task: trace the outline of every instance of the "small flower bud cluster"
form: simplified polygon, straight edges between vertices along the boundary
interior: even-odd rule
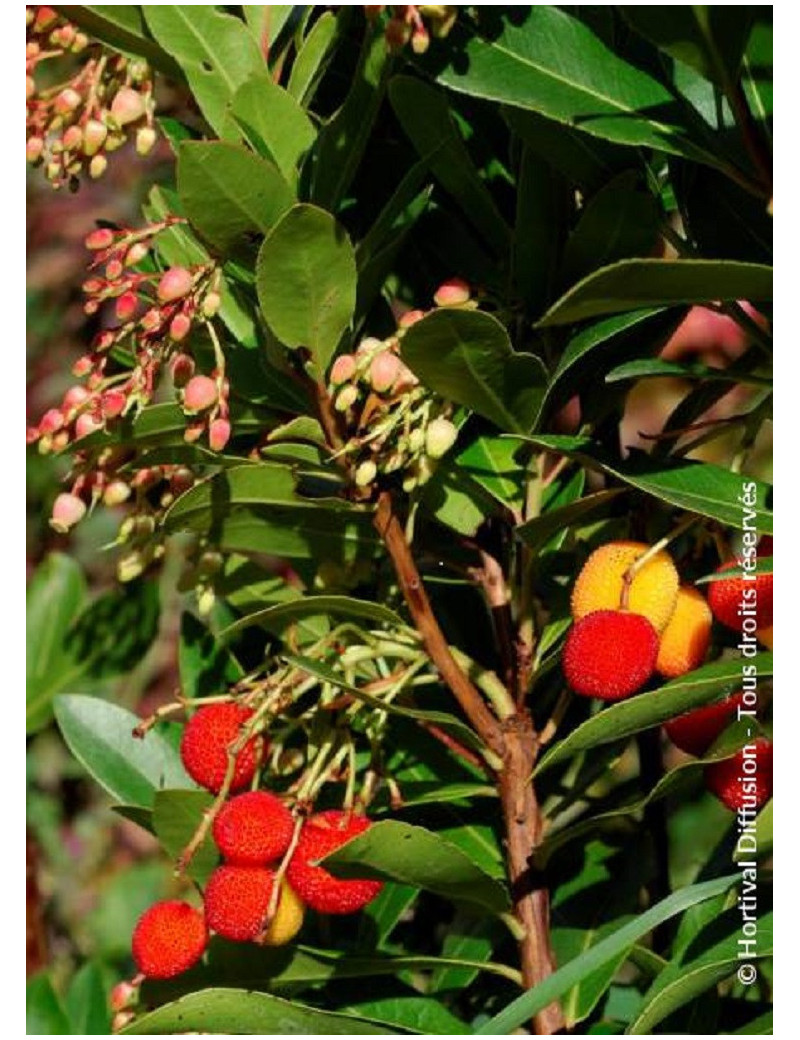
[[[86,382],[69,389],[60,408],[48,410],[37,427],[28,429],[27,443],[38,442],[40,452],[61,451],[73,442],[150,403],[165,363],[169,363],[175,386],[186,414],[192,417],[186,433],[186,441],[196,441],[206,430],[212,450],[222,450],[231,433],[228,415],[228,389],[222,356],[213,377],[195,374],[195,364],[185,342],[197,322],[208,323],[220,308],[220,270],[212,263],[187,268],[175,266],[163,272],[142,272],[136,267],[148,256],[154,236],[178,221],[173,217],[139,230],[101,227],[87,235],[86,244],[93,254],[89,277],[82,285],[88,298],[84,308],[90,316],[104,307],[112,309],[113,324],[96,334],[90,352],[76,362],[72,373]],[[107,371],[113,347],[126,346],[135,359],[131,371],[109,375]]]
[[[371,337],[363,340],[354,353],[342,354],[336,358],[329,372],[329,390],[335,410],[343,416],[349,436],[342,452],[349,461],[355,484],[361,488],[371,488],[379,478],[399,477],[404,491],[409,492],[427,482],[439,461],[452,447],[457,437],[457,429],[452,420],[452,406],[423,387],[399,356],[400,343],[406,329],[425,316],[425,311],[407,311],[400,319],[396,333],[383,342]],[[437,306],[474,307],[469,285],[454,277],[441,285],[433,298]]]
[[[204,539],[192,542],[187,552],[182,572],[178,580],[178,589],[182,592],[194,592],[199,613],[203,618],[210,613],[216,600],[216,581],[221,576],[225,561],[224,555],[213,545]]]
[[[141,155],[147,154],[155,144],[153,85],[149,66],[140,59],[132,59],[104,49],[49,7],[29,6],[26,15],[26,120],[27,136],[26,155],[28,162],[41,167],[54,188],[77,188],[81,173],[97,180],[105,171],[108,163],[107,156],[134,137],[136,150]],[[64,80],[49,70],[54,61],[62,58],[68,78]],[[42,62],[48,62],[48,73],[37,82],[36,71]],[[80,63],[75,70],[75,55],[80,55]]]
[[[388,8],[389,16],[384,33],[389,49],[399,50],[409,43],[416,54],[422,54],[426,52],[430,44],[431,35],[436,38],[443,38],[448,35],[456,20],[458,7],[450,5],[366,5],[365,12],[370,21],[377,18]]]

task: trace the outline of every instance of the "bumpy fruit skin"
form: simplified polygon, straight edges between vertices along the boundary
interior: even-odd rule
[[[711,582],[709,586],[708,601],[715,618],[725,626],[737,632],[742,632],[742,619],[738,613],[740,605],[751,610],[755,608],[756,627],[760,630],[771,628],[773,621],[773,574],[756,574],[753,580],[741,578],[742,571],[736,562],[724,564],[716,570],[718,574],[732,569],[738,576]],[[744,590],[755,588],[755,598],[742,599]]]
[[[132,951],[134,960],[140,972],[150,979],[166,979],[174,977],[190,968],[200,959],[207,945],[208,933],[202,912],[180,900],[170,900],[153,904],[139,919],[132,935]]]
[[[304,918],[304,904],[285,879],[281,883],[280,895],[275,915],[267,928],[261,937],[260,942],[269,946],[282,946],[293,940],[299,932],[302,926]]]
[[[752,774],[742,768],[746,758],[744,748],[731,758],[713,763],[704,768],[706,787],[713,793],[731,810],[760,808],[771,797],[773,785],[773,743],[765,738],[758,738],[754,741],[756,769]]]
[[[233,703],[205,705],[199,709],[186,724],[182,738],[180,750],[182,761],[189,774],[198,784],[217,794],[223,786],[228,764],[228,747],[239,738],[241,728],[253,715],[252,709]],[[247,786],[252,779],[263,752],[263,738],[257,736],[249,740],[237,757],[230,791],[235,792]]]
[[[736,717],[737,709],[743,700],[743,694],[739,692],[725,699],[681,715],[665,723],[664,728],[671,741],[681,750],[689,754],[700,757],[707,751],[722,732]]]
[[[360,910],[375,898],[383,887],[381,882],[360,879],[346,880],[336,878],[325,868],[314,863],[372,826],[366,817],[335,810],[329,810],[310,817],[303,827],[298,844],[287,869],[287,879],[302,901],[316,911],[327,914],[347,914]]]
[[[696,669],[704,660],[710,645],[713,619],[711,611],[702,593],[690,586],[683,586],[679,589],[674,612],[661,636],[656,669],[662,677],[673,678]]]
[[[282,857],[289,848],[294,830],[294,822],[290,812],[278,797],[266,791],[251,791],[236,796],[223,806],[213,823],[213,837],[221,853],[230,864],[248,866],[263,866]]]
[[[225,938],[236,941],[254,941],[261,933],[267,914],[275,876],[272,870],[262,867],[249,867],[224,865],[217,868],[209,879],[204,893],[205,917],[208,928]]]
[[[628,697],[642,687],[652,675],[655,669],[659,643],[658,634],[648,619],[637,613],[611,610],[598,610],[582,618],[573,625],[566,640],[563,656],[563,669],[567,683],[577,694],[613,701]]]
[[[601,546],[590,555],[576,580],[571,599],[572,615],[576,621],[597,610],[620,610],[623,590],[623,577],[634,562],[648,550],[647,544],[631,541],[617,541]],[[628,611],[645,616],[659,633],[666,628],[675,607],[679,585],[679,577],[671,557],[662,550],[654,555],[636,574],[631,584],[627,605]]]

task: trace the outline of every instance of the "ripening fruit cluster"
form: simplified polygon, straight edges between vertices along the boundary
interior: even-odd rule
[[[340,414],[347,438],[342,453],[349,463],[357,486],[368,490],[380,478],[399,478],[404,491],[409,492],[429,481],[439,460],[454,446],[459,431],[451,419],[452,406],[426,389],[400,358],[400,345],[406,330],[426,315],[422,310],[410,310],[401,316],[396,333],[384,340],[371,337],[364,338],[353,353],[340,354],[334,361],[329,372],[329,391],[335,410]],[[442,284],[434,295],[435,307],[475,308],[470,288],[462,279],[454,278]]]
[[[671,680],[702,665],[711,643],[713,619],[740,633],[749,625],[764,645],[771,646],[772,606],[772,574],[760,574],[747,581],[736,564],[724,564],[720,571],[736,568],[738,576],[711,582],[708,601],[697,587],[682,584],[671,556],[664,549],[646,558],[644,564],[637,564],[648,552],[647,544],[631,541],[615,541],[599,547],[589,556],[575,583],[570,603],[574,622],[564,646],[563,667],[567,683],[576,693],[609,701],[620,700],[637,692],[655,675]],[[760,556],[771,552],[771,539],[760,551]]]
[[[252,785],[267,748],[265,736],[246,730],[255,717],[252,709],[232,702],[202,706],[186,724],[181,743],[181,758],[190,777],[216,795],[224,789],[231,795],[212,821],[212,837],[223,859],[205,885],[202,911],[179,901],[166,901],[150,907],[140,919],[133,934],[133,956],[139,970],[146,978],[167,979],[185,971],[201,959],[211,932],[233,941],[278,946],[292,941],[302,926],[306,906],[322,914],[347,914],[360,910],[379,894],[382,883],[364,879],[338,879],[317,862],[371,826],[364,815],[342,810],[326,810],[299,822],[279,795],[260,789],[245,790]]]
[[[384,30],[384,34],[388,47],[392,50],[398,50],[409,44],[415,54],[424,54],[429,48],[431,35],[440,40],[448,35],[456,20],[458,7],[450,5],[365,5],[365,12],[368,18],[374,19],[380,16],[384,11],[388,11],[389,17]]]

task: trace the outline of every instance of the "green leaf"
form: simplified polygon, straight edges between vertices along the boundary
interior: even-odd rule
[[[225,255],[251,241],[254,236],[267,233],[293,204],[293,193],[279,171],[273,164],[242,147],[221,141],[205,142],[186,141],[179,146],[177,170],[178,191],[187,216],[194,227],[214,248]]]
[[[426,386],[447,399],[471,409],[507,432],[526,433],[534,426],[541,408],[546,377],[542,362],[534,355],[514,352],[504,326],[489,314],[475,311],[440,308],[406,330],[401,349],[403,359]]]
[[[174,78],[181,78],[181,69],[165,50],[152,39],[146,28],[140,5],[54,5],[56,9],[93,37],[123,52],[138,55],[144,58],[155,68]]]
[[[48,976],[41,972],[28,980],[26,986],[26,1035],[67,1035],[72,1032],[68,1018]]]
[[[754,301],[772,300],[772,268],[766,265],[719,260],[695,260],[637,259],[621,261],[595,271],[572,288],[549,309],[538,323],[540,327],[568,324],[590,318],[644,307],[711,302],[733,302],[742,298]]]
[[[302,204],[291,209],[265,239],[258,256],[256,279],[259,303],[266,322],[279,340],[291,349],[305,348],[309,350],[321,377],[352,319],[356,301],[356,265],[354,252],[345,232],[330,214],[313,206]]]
[[[738,874],[728,876],[689,886],[670,895],[609,936],[601,940],[590,949],[560,968],[540,984],[527,991],[510,1003],[498,1014],[474,1031],[479,1035],[503,1035],[511,1032],[609,961],[616,959],[622,950],[627,950],[636,942],[663,922],[697,904],[728,890],[738,878]]]
[[[133,806],[152,807],[156,791],[165,788],[196,788],[184,770],[177,751],[158,733],[151,731],[142,739],[133,738],[132,732],[140,720],[128,711],[99,699],[78,695],[60,695],[55,702],[55,714],[62,734],[71,751],[97,781],[118,801]]]
[[[358,618],[393,627],[402,626],[404,622],[394,611],[380,604],[341,595],[318,595],[303,597],[289,602],[277,604],[263,609],[239,619],[221,632],[219,638],[224,641],[253,625],[263,625],[272,630],[276,629],[281,632],[298,620],[310,616],[326,616]]]
[[[562,284],[569,284],[599,268],[624,258],[646,256],[652,252],[658,237],[661,216],[657,202],[650,192],[641,187],[638,174],[632,170],[619,175],[594,195],[586,204],[575,228],[566,242],[562,266]]]
[[[666,360],[662,358],[648,358],[628,362],[617,366],[605,376],[605,383],[611,383],[633,379],[670,377],[691,380],[706,380],[736,383],[751,383],[764,386],[770,382],[765,378],[732,372],[726,369],[709,367],[698,362],[686,363]]]
[[[567,505],[544,513],[516,527],[514,534],[531,547],[537,547],[544,544],[554,535],[566,530],[571,526],[603,510],[621,493],[623,489],[612,489],[591,493]]]
[[[734,7],[729,13],[714,5],[644,6],[622,5],[619,9],[630,25],[643,36],[671,56],[693,67],[708,79],[724,88],[736,77],[754,18],[753,9],[748,6]]]
[[[697,136],[700,128],[687,122],[687,112],[664,85],[614,53],[580,20],[549,4],[524,9],[525,18],[504,18],[490,36],[468,35],[463,23],[458,23],[448,38],[449,52],[457,56],[437,75],[440,83],[466,94],[530,110],[589,134],[622,144],[645,146],[715,164],[720,160]]]
[[[580,725],[546,753],[537,766],[535,774],[576,753],[632,735],[690,710],[716,701],[741,686],[741,659],[713,662],[667,683],[658,689],[636,695],[602,710]],[[760,677],[772,675],[772,653],[762,653],[751,659]]]
[[[434,892],[454,902],[472,904],[496,915],[507,911],[509,906],[507,893],[499,882],[489,876],[458,848],[430,831],[395,820],[376,822],[364,833],[351,840],[322,861],[336,876],[385,879],[412,885]]]
[[[562,1006],[567,1025],[570,1029],[589,1016],[608,989],[621,965],[627,959],[628,949],[622,948],[617,955],[580,980],[563,997]],[[598,927],[580,928],[554,927],[552,931],[552,944],[557,963],[562,964],[571,962],[604,938],[611,936],[631,918],[627,917],[608,921]]]
[[[148,28],[164,50],[174,58],[183,70],[199,108],[214,131],[222,137],[238,140],[238,133],[232,133],[228,112],[228,106],[238,87],[253,74],[263,70],[264,62],[256,41],[240,19],[221,12],[211,5],[154,5],[141,5]]]
[[[200,621],[187,611],[181,615],[178,660],[181,688],[184,697],[191,699],[215,695],[241,678],[244,674],[240,665],[227,648],[221,645],[219,639]]]
[[[26,605],[26,732],[33,733],[44,727],[52,717],[52,699],[58,691],[81,677],[86,666],[77,660],[67,641],[68,631],[83,607],[87,596],[86,584],[80,567],[72,558],[60,553],[50,553],[36,570],[27,590]]]
[[[404,1032],[431,1035],[464,1035],[472,1032],[468,1025],[450,1012],[439,1002],[429,997],[412,995],[402,995],[366,1000],[348,1004],[345,1010],[365,1019],[382,1022]]]
[[[108,1007],[108,987],[101,965],[93,961],[88,961],[78,971],[71,980],[65,1001],[71,1025],[71,1032],[76,1035],[111,1035],[111,1022]]]
[[[295,5],[241,5],[245,20],[266,58],[273,50],[274,45],[283,30],[292,19],[293,12],[297,9]]]
[[[739,942],[742,937],[742,913],[737,907],[714,920],[700,932],[680,958],[670,962],[656,978],[646,993],[640,1012],[625,1032],[632,1035],[652,1035],[657,1025],[673,1012],[734,973],[741,961]],[[772,955],[772,913],[761,916],[757,922],[756,956],[751,960]]]
[[[498,512],[497,502],[482,486],[453,462],[448,459],[437,467],[432,477],[424,486],[420,494],[420,503],[437,521],[462,535],[474,537],[481,525],[491,516]]]
[[[330,11],[325,11],[314,24],[299,50],[293,64],[287,87],[288,91],[301,105],[306,106],[313,96],[317,86],[332,56],[333,47],[338,35],[338,24],[336,16]]]
[[[275,83],[267,73],[262,71],[246,80],[237,90],[231,101],[230,111],[255,151],[276,164],[287,184],[296,187],[301,160],[316,140],[316,129],[303,109],[290,93]],[[270,11],[269,6],[261,10]]]
[[[143,1016],[122,1030],[123,1034],[179,1033],[193,1030],[233,1035],[238,1034],[273,1035],[287,1033],[297,1033],[309,1035],[365,1034],[371,1035],[384,1034],[391,1035],[393,1031],[349,1015],[322,1011],[268,994],[239,989],[208,989],[192,993]]]
[[[625,483],[674,506],[715,519],[729,526],[741,527],[744,515],[762,533],[772,533],[771,486],[752,478],[746,478],[714,464],[684,459],[655,459],[633,451],[624,462],[617,462],[602,448],[586,437],[535,435],[528,439],[547,450],[567,455],[613,476]],[[743,494],[743,483],[753,484],[757,504],[745,512],[740,498]]]
[[[732,1031],[730,1035],[773,1035],[773,1013],[771,1010],[754,1019],[750,1022],[738,1029]]]
[[[506,937],[507,933],[504,925],[500,924],[496,919],[478,915],[469,910],[459,910],[447,931],[442,946],[442,956],[456,959],[462,959],[479,963],[489,960],[495,947]],[[434,973],[431,979],[430,991],[436,993],[452,990],[457,991],[465,989],[475,980],[479,973],[478,968],[466,967],[443,967]]]
[[[377,544],[377,536],[373,530],[370,513],[352,506],[343,500],[328,498],[320,499],[304,498],[297,494],[295,475],[290,467],[275,462],[232,467],[197,485],[178,499],[165,515],[165,526],[169,531],[192,530],[206,534],[223,549],[242,552],[261,552],[279,556],[322,559],[330,558],[340,562],[350,562],[362,551]]]
[[[420,157],[450,196],[458,203],[466,217],[498,256],[506,255],[510,242],[509,230],[488,189],[478,174],[450,113],[446,95],[420,80],[405,76],[394,77],[389,86],[389,98],[397,117]]]
[[[170,858],[176,861],[188,845],[201,823],[204,812],[213,804],[213,796],[204,791],[180,790],[160,790],[154,794],[152,822],[155,833]],[[187,875],[201,885],[205,884],[219,862],[219,854],[211,834],[207,833],[194,855],[187,869]]]

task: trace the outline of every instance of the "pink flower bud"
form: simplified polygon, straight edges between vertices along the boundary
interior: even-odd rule
[[[143,242],[136,242],[127,250],[124,261],[125,266],[133,266],[141,262],[148,254],[149,250],[147,245]]]
[[[206,296],[203,301],[201,309],[203,314],[206,318],[213,318],[218,312],[221,305],[221,295],[212,289]]]
[[[225,447],[231,435],[231,424],[227,419],[217,418],[211,422],[209,429],[209,445],[212,451],[222,451]]]
[[[57,452],[64,450],[68,446],[70,438],[68,430],[62,429],[52,436],[52,449]]]
[[[138,155],[142,156],[146,156],[153,148],[157,139],[157,134],[154,128],[149,126],[141,127],[137,132],[135,142],[135,149]]]
[[[62,137],[62,142],[64,149],[69,151],[76,150],[81,146],[83,138],[83,134],[80,128],[76,125],[71,125],[64,133]]]
[[[54,502],[50,524],[58,533],[65,533],[82,519],[86,512],[86,504],[75,495],[68,493],[60,493]]]
[[[26,75],[26,101],[34,97],[36,93],[36,84],[34,79],[31,75]]]
[[[356,401],[358,397],[358,389],[352,384],[348,384],[340,390],[334,402],[334,406],[337,411],[344,412],[348,410]]]
[[[101,408],[104,418],[111,419],[118,417],[123,413],[127,403],[127,396],[123,391],[116,389],[112,389],[103,393],[101,397]]]
[[[425,437],[426,451],[429,457],[433,459],[439,459],[447,453],[456,441],[458,430],[448,418],[438,417],[428,424]]]
[[[208,376],[196,375],[190,379],[184,390],[184,409],[189,412],[198,412],[210,408],[218,401],[218,390],[216,382]]]
[[[171,369],[174,385],[179,389],[186,386],[194,374],[195,368],[195,363],[193,359],[190,355],[183,353],[178,353],[173,359],[171,363]]]
[[[53,408],[46,411],[40,422],[39,427],[41,433],[46,434],[51,434],[61,429],[64,424],[64,417],[60,409]]]
[[[107,159],[102,155],[97,154],[91,160],[89,166],[89,174],[92,179],[99,179],[104,173],[108,164]]]
[[[424,26],[419,26],[414,29],[411,38],[411,43],[414,53],[418,55],[424,54],[428,49],[430,42],[430,38],[428,33]]]
[[[136,311],[138,304],[138,299],[135,293],[131,291],[127,291],[120,296],[116,301],[115,310],[116,316],[121,322],[126,322],[132,318]]]
[[[127,1009],[138,997],[138,988],[127,981],[121,981],[114,986],[111,991],[109,997],[109,1007],[112,1012],[118,1012]]]
[[[26,431],[26,444],[30,445],[34,443],[39,439],[40,435],[40,431],[38,427],[28,427]]]
[[[125,481],[119,480],[114,480],[107,485],[103,493],[103,501],[106,506],[112,507],[123,504],[131,495],[131,488]]]
[[[144,115],[146,107],[144,99],[139,92],[129,87],[121,87],[117,92],[111,104],[111,114],[118,125],[123,126],[139,119]]]
[[[81,96],[77,91],[72,88],[67,87],[56,96],[54,103],[54,111],[60,115],[67,115],[77,108],[81,103]]]
[[[470,286],[460,278],[454,277],[441,284],[434,295],[434,300],[437,306],[460,306],[469,301],[471,294]]]
[[[188,424],[184,432],[184,439],[186,443],[194,443],[198,441],[203,434],[204,430],[204,423],[201,421]]]
[[[387,351],[382,351],[375,356],[371,363],[369,372],[372,388],[379,393],[389,391],[395,382],[400,371],[401,361],[396,355]]]
[[[94,156],[105,143],[108,133],[107,127],[102,122],[92,119],[87,122],[84,128],[83,139],[83,150],[86,156],[90,157]]]
[[[76,438],[81,438],[89,435],[103,428],[103,422],[88,412],[84,412],[76,418],[75,427],[75,434]]]
[[[365,337],[359,344],[356,350],[356,353],[359,357],[383,348],[383,342],[374,337]]]
[[[185,296],[192,289],[193,279],[190,271],[182,267],[172,267],[162,275],[157,288],[158,299],[163,303],[171,302]]]
[[[58,15],[52,7],[46,6],[39,6],[36,12],[33,28],[35,32],[42,32],[49,28],[57,21]]]
[[[410,389],[418,385],[419,381],[415,374],[401,361],[395,387],[395,391],[402,391]]]
[[[62,411],[69,412],[84,404],[91,396],[87,389],[79,384],[70,388],[65,394],[62,401]]]
[[[398,321],[399,328],[405,329],[415,324],[420,320],[425,317],[425,312],[415,308],[414,310],[410,310],[401,315]]]
[[[78,54],[88,46],[88,37],[83,32],[77,32],[72,47],[72,52]]]
[[[191,329],[192,322],[189,316],[184,313],[178,313],[173,318],[169,327],[169,334],[171,339],[178,342],[186,338]]]
[[[342,354],[335,359],[330,371],[330,381],[333,386],[337,386],[347,382],[355,375],[357,362],[355,356],[351,354]]]
[[[52,41],[59,46],[65,49],[69,48],[73,42],[76,34],[76,30],[74,26],[70,24],[65,24],[54,31],[51,36]]]
[[[123,272],[123,264],[119,259],[114,258],[106,265],[105,272],[108,280],[113,282],[118,280],[121,276]]]
[[[27,141],[26,148],[26,162],[35,163],[41,158],[44,147],[44,140],[40,137],[32,137]]]
[[[114,241],[114,234],[111,228],[103,227],[92,231],[86,238],[84,243],[87,249],[95,251],[106,249],[112,245]]]
[[[141,317],[140,324],[145,331],[151,332],[157,329],[162,324],[162,312],[157,308],[151,308]]]
[[[77,378],[82,378],[89,374],[93,367],[93,361],[92,357],[88,355],[84,355],[75,362],[71,370],[73,375]]]

